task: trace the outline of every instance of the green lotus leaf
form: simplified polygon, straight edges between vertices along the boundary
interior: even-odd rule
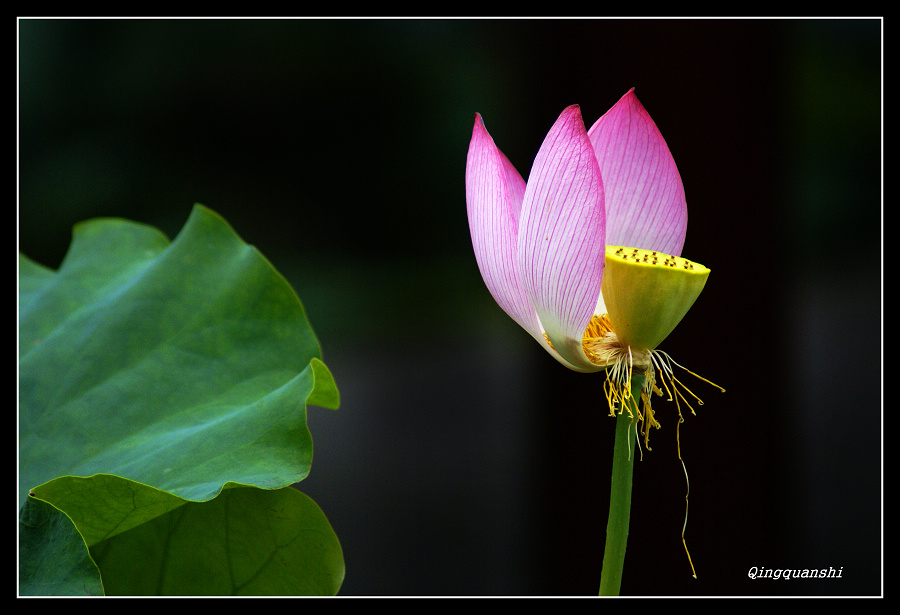
[[[306,404],[337,409],[340,397],[301,304],[291,287],[257,250],[243,242],[220,216],[198,204],[181,233],[171,243],[155,228],[119,219],[95,219],[76,226],[71,247],[56,273],[19,255],[19,472],[21,593],[96,593],[101,579],[106,593],[227,594],[336,593],[344,576],[340,545],[318,506],[291,486],[309,475],[313,442],[306,423]],[[199,553],[207,553],[209,561],[197,562]]]
[[[48,503],[34,498],[29,498],[29,502],[22,509],[20,515],[19,550],[19,592],[26,595],[102,595],[103,591],[98,568],[90,556],[87,546],[69,517]]]

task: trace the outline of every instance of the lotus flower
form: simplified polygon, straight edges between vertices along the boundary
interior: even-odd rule
[[[631,89],[586,132],[578,105],[567,107],[550,130],[538,152],[527,183],[497,147],[477,112],[467,159],[466,178],[467,211],[475,255],[484,282],[499,306],[564,366],[582,372],[636,366],[649,370],[648,386],[653,390],[652,367],[660,356],[653,351],[683,317],[704,286],[710,270],[680,257],[686,235],[687,211],[683,184],[665,140]],[[628,392],[623,386],[617,386],[609,405]]]

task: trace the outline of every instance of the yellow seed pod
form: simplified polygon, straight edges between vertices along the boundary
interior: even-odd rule
[[[708,268],[683,258],[669,255],[659,252],[627,247],[607,246],[602,284],[602,293],[612,327],[621,341],[636,350],[653,350],[664,340],[684,317],[703,289],[710,272]]]

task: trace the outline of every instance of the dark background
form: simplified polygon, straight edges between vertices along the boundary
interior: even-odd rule
[[[657,401],[661,428],[637,465],[623,595],[872,595],[882,593],[881,214],[881,22],[877,20],[790,20],[19,20],[19,248],[44,265],[58,267],[76,222],[99,215],[124,217],[155,225],[174,238],[197,201],[220,213],[288,278],[303,301],[343,396],[340,411],[309,409],[316,450],[311,476],[299,486],[321,505],[342,542],[348,571],[342,595],[595,595],[599,582],[608,500],[614,421],[607,416],[601,377],[564,370],[498,308],[482,283],[471,247],[465,210],[464,171],[475,111],[480,112],[498,145],[526,178],[542,138],[565,106],[579,102],[588,127],[632,86],[670,145],[685,184],[690,220],[683,256],[711,267],[711,280],[691,312],[661,347],[682,364],[727,388],[725,395],[687,376],[686,383],[706,401],[681,427],[681,449],[692,481],[687,539],[699,579],[692,579],[680,539],[686,482],[675,452],[675,405]],[[751,568],[842,568],[840,580],[749,580]]]

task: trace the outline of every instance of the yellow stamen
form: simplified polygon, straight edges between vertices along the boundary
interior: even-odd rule
[[[588,324],[584,333],[582,345],[585,353],[591,361],[597,364],[601,364],[601,358],[594,352],[594,348],[600,346],[605,338],[612,333],[612,327],[607,314],[601,315],[594,315]]]
[[[680,423],[683,419],[681,409],[681,401],[696,415],[695,411],[682,390],[695,399],[700,406],[704,402],[673,374],[675,365],[724,392],[723,388],[685,368],[676,362],[665,352],[653,349],[640,351],[623,344],[613,330],[607,314],[592,317],[584,335],[583,346],[586,356],[595,364],[607,366],[604,393],[612,417],[626,409],[631,418],[641,421],[641,433],[644,437],[644,444],[649,451],[649,429],[661,427],[652,408],[651,397],[653,393],[662,397],[664,388],[668,401],[675,401]],[[626,402],[630,398],[632,374],[634,370],[645,373],[646,378],[641,393],[640,410],[635,418]],[[662,386],[662,390],[657,384],[657,377]]]
[[[685,533],[688,515],[688,499],[690,487],[689,486],[689,480],[685,464],[682,459],[682,463],[686,479],[687,490],[685,498],[686,502],[685,518],[682,531],[682,540],[692,571],[693,578],[697,578],[696,572],[693,565],[690,554],[687,547],[684,535]],[[679,454],[679,460],[680,458],[680,452]]]
[[[686,542],[685,535],[688,513],[688,500],[690,488],[687,470],[680,452],[680,424],[684,421],[679,399],[695,414],[694,410],[681,390],[686,391],[701,406],[704,402],[675,376],[673,366],[677,366],[692,375],[724,392],[725,389],[675,362],[667,353],[656,349],[637,351],[623,343],[616,334],[607,314],[592,317],[585,331],[583,345],[585,353],[593,363],[607,366],[604,393],[612,417],[626,409],[633,421],[640,421],[644,444],[648,451],[652,450],[649,445],[649,433],[651,428],[660,428],[660,423],[656,420],[651,401],[651,394],[662,396],[665,389],[668,401],[675,401],[678,418],[676,425],[677,456],[683,467],[687,486],[685,498],[685,518],[682,530],[682,542],[695,580],[697,576]],[[641,390],[640,410],[635,403],[636,417],[627,401],[631,396],[631,383],[634,370],[645,373],[645,380]],[[656,383],[657,373],[662,389]]]

